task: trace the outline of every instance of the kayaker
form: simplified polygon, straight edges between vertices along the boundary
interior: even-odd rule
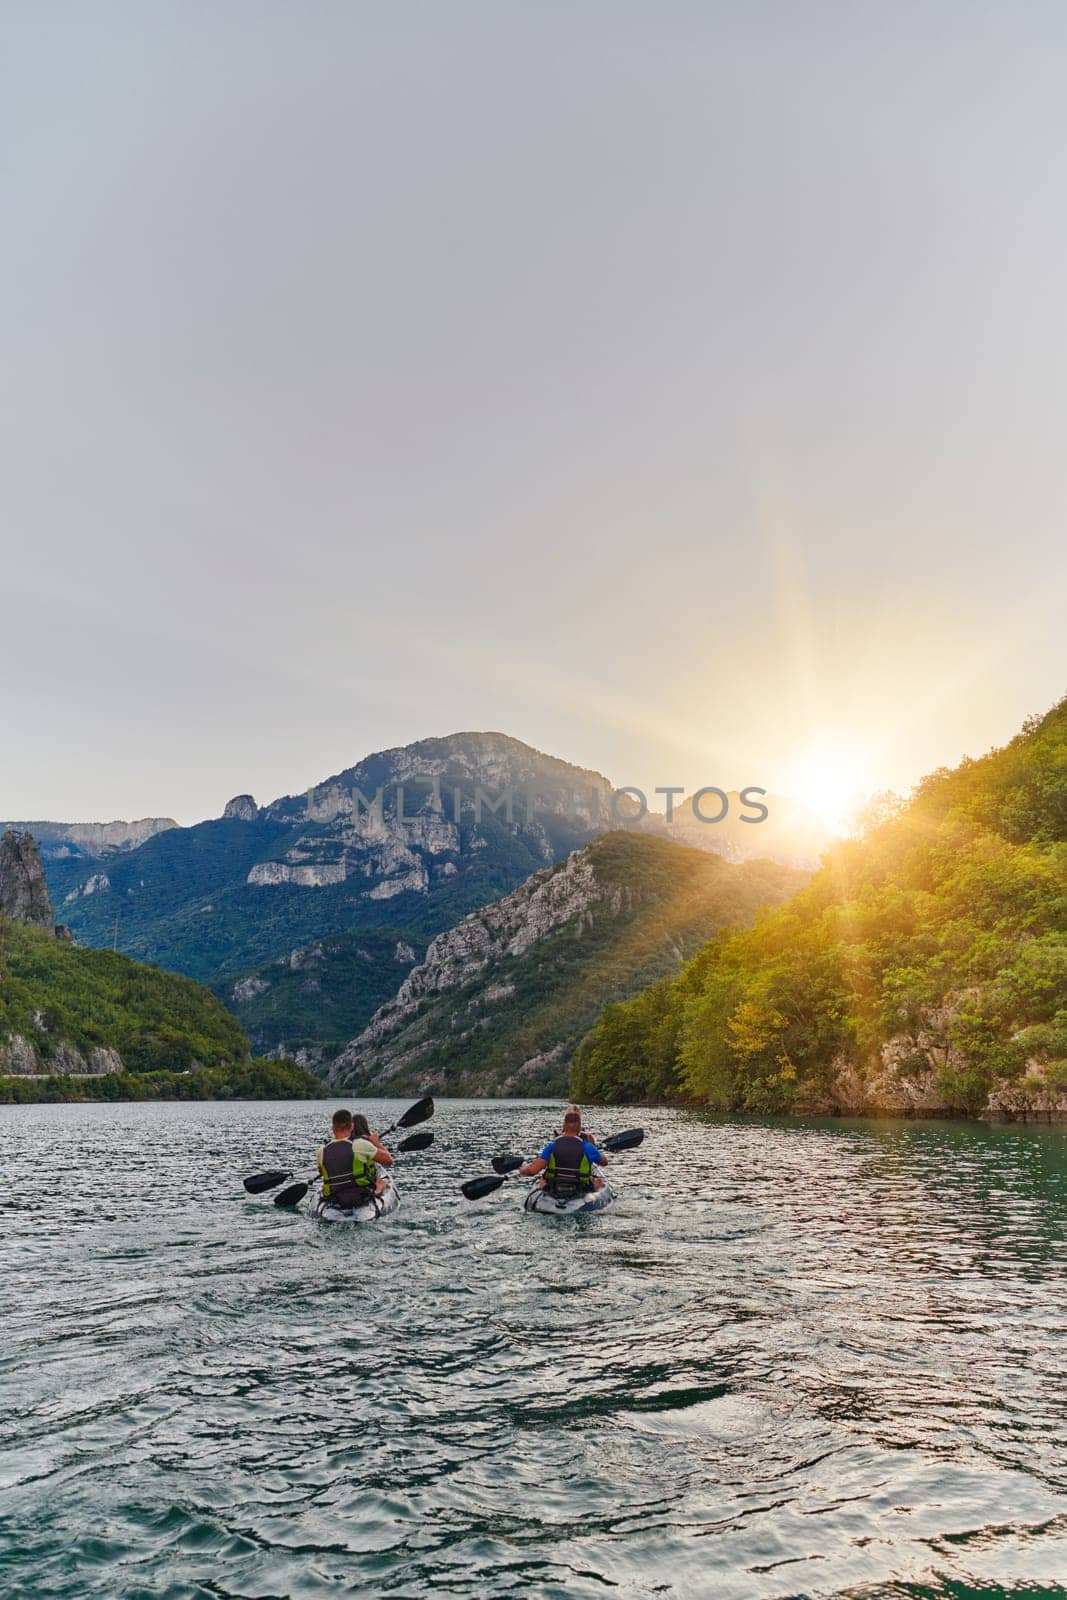
[[[344,1211],[366,1204],[372,1193],[382,1195],[386,1182],[378,1173],[378,1166],[389,1167],[394,1159],[378,1137],[371,1134],[366,1118],[361,1114],[352,1114],[348,1109],[338,1109],[332,1116],[332,1138],[318,1152],[318,1167],[322,1182],[322,1196]]]
[[[582,1126],[581,1127],[580,1137],[585,1141],[595,1146],[598,1146],[598,1142],[594,1134],[584,1126],[583,1116],[581,1110],[578,1106],[572,1104],[567,1109],[564,1115],[577,1115]]]
[[[355,1137],[368,1139],[377,1149],[377,1159],[378,1164],[388,1167],[393,1164],[393,1157],[378,1135],[370,1130],[367,1119],[363,1114],[357,1112],[352,1114],[353,1133]]]
[[[583,1191],[600,1189],[605,1181],[593,1168],[607,1165],[607,1158],[594,1143],[582,1134],[582,1117],[580,1109],[572,1105],[565,1111],[561,1135],[547,1144],[538,1156],[522,1166],[519,1173],[526,1176],[541,1176],[541,1185],[548,1192],[560,1198],[568,1198]]]

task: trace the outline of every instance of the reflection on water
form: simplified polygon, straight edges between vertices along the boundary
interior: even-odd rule
[[[309,1150],[324,1125],[321,1105],[4,1107],[0,1301],[0,1591],[113,1600],[342,1595],[536,1597],[1063,1596],[1067,1559],[1067,1296],[1064,1292],[1067,1132],[920,1123],[733,1122],[665,1111],[604,1113],[593,1120],[601,1135],[643,1120],[649,1140],[613,1163],[622,1198],[603,1215],[564,1221],[522,1215],[517,1184],[471,1206],[455,1190],[500,1150],[532,1150],[552,1128],[555,1110],[526,1103],[440,1102],[433,1151],[401,1160],[402,1211],[380,1227],[331,1231],[243,1196],[239,1176]],[[81,1203],[36,1200],[38,1176],[62,1160],[81,1172]]]

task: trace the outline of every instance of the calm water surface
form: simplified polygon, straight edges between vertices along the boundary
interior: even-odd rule
[[[499,1150],[531,1151],[553,1127],[554,1105],[439,1102],[434,1150],[399,1162],[402,1211],[380,1227],[331,1231],[243,1195],[239,1177],[267,1165],[297,1163],[323,1129],[325,1107],[311,1104],[0,1108],[0,1594],[118,1600],[362,1596],[499,1597],[1064,1596],[1067,1592],[1067,1303],[1064,1270],[1067,1132],[885,1123],[728,1123],[665,1111],[606,1113],[590,1120],[601,1136],[640,1121],[651,1130],[643,1149],[616,1159],[621,1201],[603,1215],[565,1223],[522,1215],[515,1184],[472,1206],[455,1189]],[[81,1203],[33,1200],[43,1176],[68,1168]],[[402,1108],[392,1102],[367,1108],[379,1127]]]

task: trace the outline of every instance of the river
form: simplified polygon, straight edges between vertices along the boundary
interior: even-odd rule
[[[441,1101],[433,1150],[397,1160],[402,1209],[378,1227],[329,1230],[242,1193],[243,1174],[301,1160],[323,1129],[328,1106],[308,1103],[0,1107],[4,1173],[0,1197],[0,1593],[84,1600],[308,1600],[345,1595],[468,1597],[701,1597],[1063,1596],[1067,1561],[1067,1129],[937,1123],[715,1120],[667,1110],[599,1112],[589,1120],[600,1136],[640,1122],[650,1130],[642,1148],[615,1159],[620,1201],[599,1216],[565,1222],[523,1215],[516,1183],[473,1205],[456,1192],[496,1151],[532,1151],[552,1128],[559,1107],[529,1103]],[[392,1102],[367,1106],[377,1127],[403,1108]],[[54,1185],[71,1198],[36,1198]]]

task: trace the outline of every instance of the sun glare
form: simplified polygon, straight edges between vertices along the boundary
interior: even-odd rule
[[[869,787],[863,781],[856,762],[839,749],[822,747],[803,753],[788,770],[783,785],[785,792],[799,801],[831,831],[840,835],[846,831],[850,819],[860,804]]]

